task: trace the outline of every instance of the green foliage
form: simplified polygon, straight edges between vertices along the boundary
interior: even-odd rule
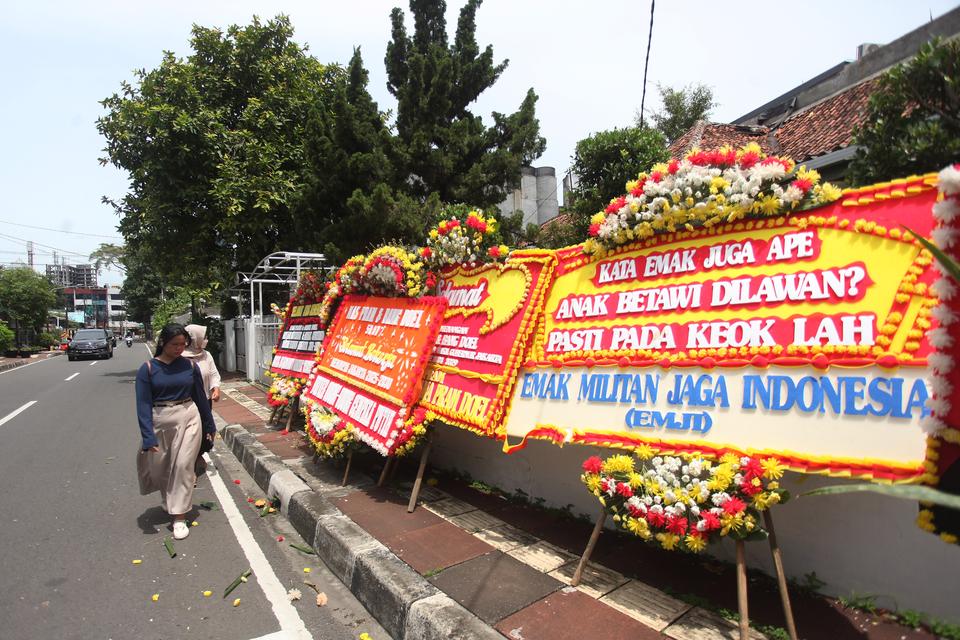
[[[170,292],[171,296],[157,305],[153,312],[151,321],[151,325],[155,334],[159,334],[163,327],[170,322],[176,316],[181,315],[189,311],[191,306],[192,298],[191,292],[185,289],[180,289]]]
[[[921,626],[924,617],[922,613],[912,610],[906,610],[902,611],[898,611],[896,614],[898,621],[905,626],[915,629]]]
[[[657,87],[661,97],[662,109],[652,114],[655,129],[663,135],[668,142],[673,142],[689,129],[699,120],[708,118],[712,109],[718,105],[714,100],[712,89],[702,84],[692,85],[676,89],[658,83]],[[636,120],[640,122],[639,113]]]
[[[89,255],[89,259],[93,262],[94,269],[98,273],[104,268],[115,268],[124,269],[123,260],[126,251],[125,247],[109,243],[102,243]]]
[[[15,339],[14,333],[7,325],[4,321],[0,320],[0,354],[13,348]]]
[[[435,193],[445,203],[465,202],[485,208],[502,201],[508,191],[519,184],[521,167],[529,164],[543,153],[545,141],[539,134],[539,124],[535,114],[536,94],[530,88],[515,114],[492,113],[493,127],[488,127],[467,108],[481,93],[493,85],[507,66],[507,61],[494,65],[492,47],[488,45],[482,52],[476,40],[476,13],[481,0],[468,0],[461,9],[453,44],[448,42],[445,14],[446,4],[443,0],[411,0],[410,8],[414,21],[414,32],[411,37],[406,31],[403,12],[397,7],[391,12],[392,34],[385,56],[389,92],[397,98],[397,174],[404,182],[404,191],[420,201]]]
[[[578,182],[573,193],[569,194],[573,204],[567,210],[570,220],[569,224],[550,225],[541,240],[541,246],[556,248],[578,243],[586,239],[591,216],[604,208],[610,200],[623,194],[626,182],[636,178],[638,173],[648,170],[655,163],[665,161],[669,158],[664,138],[659,132],[649,128],[625,127],[596,133],[578,142],[573,157],[572,171],[577,175]]]
[[[838,602],[845,607],[867,612],[872,614],[877,612],[878,608],[876,602],[877,596],[868,594],[858,594],[854,592],[849,596],[842,596],[838,598]]]
[[[42,332],[36,336],[36,344],[42,347],[48,348],[57,345],[59,345],[60,341],[59,335],[51,332]]]
[[[949,623],[939,620],[934,619],[928,621],[927,625],[933,634],[944,640],[960,640],[960,625]]]
[[[908,62],[898,65],[880,77],[875,91],[871,97],[863,124],[854,133],[852,144],[860,146],[848,169],[848,180],[853,184],[867,184],[904,176],[938,170],[960,159],[960,42],[953,40],[945,42],[935,39],[921,47],[917,55]]]
[[[888,485],[869,483],[860,483],[856,484],[832,485],[822,487],[800,494],[802,496],[832,495],[846,493],[871,492],[891,497],[929,503],[953,509],[960,509],[960,496],[923,485]]]
[[[55,290],[49,281],[29,267],[0,269],[0,318],[19,328],[29,327],[38,332],[46,320],[48,311],[56,302]]]
[[[310,219],[292,219],[292,207],[304,182],[304,114],[325,105],[341,69],[323,65],[292,40],[293,30],[288,17],[280,16],[263,24],[256,17],[249,26],[232,26],[225,30],[194,26],[191,40],[192,54],[183,60],[167,52],[157,69],[135,71],[135,83],[122,83],[122,90],[101,102],[108,112],[96,124],[107,143],[102,161],[129,172],[130,190],[120,201],[108,201],[121,217],[120,229],[129,249],[165,283],[197,289],[229,281],[234,270],[252,267],[265,255],[279,248],[302,251],[317,242]]]

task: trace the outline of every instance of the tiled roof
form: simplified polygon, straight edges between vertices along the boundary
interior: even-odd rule
[[[867,112],[867,104],[876,84],[876,80],[870,80],[854,86],[843,92],[825,100],[802,112],[788,118],[775,133],[784,154],[799,162],[849,146],[854,128],[864,120]]]
[[[865,119],[868,100],[875,88],[876,80],[867,80],[789,117],[778,127],[773,130],[774,141],[770,140],[770,127],[756,125],[752,126],[699,122],[670,145],[669,150],[673,158],[681,158],[692,148],[713,149],[726,144],[736,148],[752,141],[758,143],[765,152],[789,157],[800,162],[849,146],[854,128]]]
[[[741,147],[751,142],[757,142],[766,153],[773,153],[768,142],[768,127],[756,125],[738,125],[715,123],[709,123],[701,119],[689,130],[670,145],[669,150],[671,157],[680,158],[695,147],[704,150],[719,148],[724,145],[729,145],[735,148]]]

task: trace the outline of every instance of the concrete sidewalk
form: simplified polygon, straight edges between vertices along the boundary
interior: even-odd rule
[[[568,586],[592,525],[474,488],[449,477],[421,492],[420,506],[411,515],[406,512],[410,483],[401,480],[384,489],[373,486],[379,459],[369,457],[367,469],[356,455],[348,486],[342,487],[343,463],[312,462],[312,450],[301,432],[284,434],[264,423],[270,412],[263,389],[242,381],[226,381],[223,399],[215,409],[228,424],[222,437],[260,487],[272,497],[280,497],[282,511],[323,560],[395,639],[510,638],[516,640],[613,639],[737,640],[737,625],[715,611],[736,609],[733,568],[713,560],[660,551],[627,536],[605,531],[579,588]],[[845,609],[832,600],[807,593],[792,593],[798,629],[802,638],[859,639],[933,639],[934,635],[902,627],[883,617]],[[776,590],[762,576],[750,576],[750,615],[772,637],[786,637]],[[768,637],[754,629],[751,638]]]
[[[0,372],[26,365],[53,357],[64,355],[65,352],[58,350],[50,350],[40,352],[28,358],[9,358],[0,356]]]

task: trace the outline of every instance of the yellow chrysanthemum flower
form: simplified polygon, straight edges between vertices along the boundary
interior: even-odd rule
[[[648,540],[651,536],[648,523],[645,519],[639,518],[625,518],[625,527],[630,532],[644,540]]]
[[[821,189],[821,197],[824,202],[831,202],[837,200],[842,195],[842,190],[831,183],[827,182],[822,184]]]
[[[585,484],[588,490],[592,493],[598,491],[600,484],[600,476],[593,474],[589,474],[586,478]]]
[[[655,452],[650,446],[645,444],[641,444],[635,448],[635,455],[642,460],[646,460],[652,458]]]
[[[674,550],[680,541],[680,536],[670,533],[661,533],[656,535],[656,539],[660,542],[663,549],[668,550]]]
[[[778,462],[775,458],[767,458],[761,460],[761,466],[763,469],[763,477],[769,480],[777,480],[781,478],[786,468]]]
[[[818,183],[821,177],[819,173],[815,170],[811,169],[807,169],[805,165],[801,165],[797,171],[797,178],[804,180],[810,180],[813,184]]]
[[[598,212],[592,216],[590,220],[591,224],[602,224],[606,219],[606,214],[603,212]]]
[[[707,547],[707,541],[702,537],[694,535],[687,535],[684,539],[687,548],[691,551],[697,553],[701,552]]]
[[[635,490],[635,491],[639,489],[643,486],[643,476],[634,472],[629,474],[628,482],[631,488]]]
[[[634,463],[632,457],[625,455],[614,455],[603,462],[602,471],[609,474],[621,473],[628,474],[634,471]]]

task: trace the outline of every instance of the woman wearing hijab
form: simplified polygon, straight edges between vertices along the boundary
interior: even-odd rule
[[[208,341],[206,337],[207,327],[201,325],[191,324],[184,327],[192,340],[182,355],[197,364],[202,375],[206,396],[212,403],[220,400],[220,375],[213,357],[205,348]]]
[[[185,519],[192,506],[193,491],[196,478],[194,467],[204,437],[211,443],[216,430],[199,367],[181,355],[192,341],[183,325],[171,323],[165,326],[158,336],[155,357],[140,367],[136,377],[136,401],[142,444],[138,459],[141,494],[160,490],[161,505],[172,517],[173,537],[179,540],[190,535]]]

